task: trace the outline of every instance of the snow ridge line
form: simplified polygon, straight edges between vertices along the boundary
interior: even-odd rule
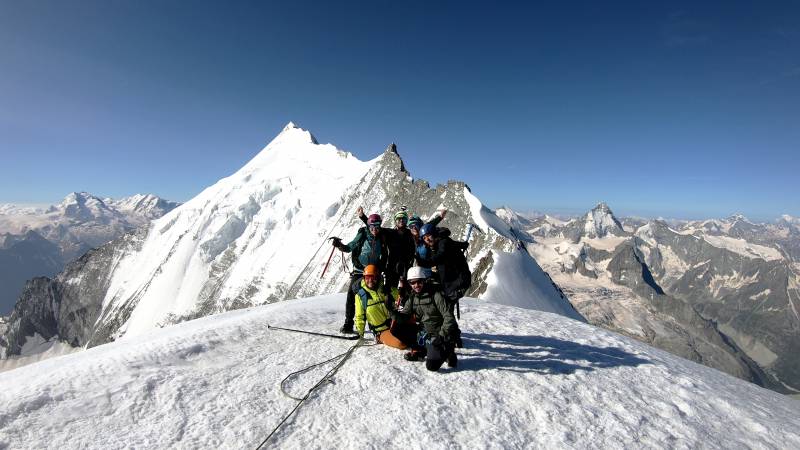
[[[345,352],[327,360],[307,367],[289,374],[280,382],[281,394],[298,402],[292,410],[285,416],[259,445],[255,450],[260,450],[287,420],[299,409],[315,390],[320,389],[325,382],[332,382],[331,378],[349,359],[357,348],[376,345],[375,343],[371,344],[364,343],[363,337],[360,337],[356,343]],[[304,373],[312,369],[336,360],[338,358],[342,359],[317,382],[314,386],[310,388],[302,398],[297,398],[286,392],[285,387],[285,383],[290,377]]]

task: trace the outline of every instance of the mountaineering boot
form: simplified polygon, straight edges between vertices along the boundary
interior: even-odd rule
[[[347,334],[356,334],[353,328],[353,324],[351,323],[346,323],[339,329],[340,333]]]
[[[457,366],[457,357],[455,351],[453,350],[448,357],[446,361],[448,367],[452,368],[456,368]]]
[[[412,349],[412,350],[404,354],[404,359],[407,361],[421,361],[423,360],[425,356],[424,352],[420,351],[421,350]]]

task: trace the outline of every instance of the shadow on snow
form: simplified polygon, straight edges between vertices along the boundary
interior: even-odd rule
[[[649,361],[619,348],[591,346],[549,337],[463,333],[462,337],[468,352],[459,354],[459,370],[476,370],[495,369],[522,372],[532,372],[555,375],[555,374],[566,375],[581,370],[585,371],[622,366],[636,366],[649,363]]]

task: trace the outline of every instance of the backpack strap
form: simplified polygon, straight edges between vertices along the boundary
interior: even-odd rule
[[[358,293],[361,300],[363,310],[364,314],[365,322],[367,322],[367,307],[369,295],[363,287],[360,287]]]

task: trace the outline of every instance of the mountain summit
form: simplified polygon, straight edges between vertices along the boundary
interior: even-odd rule
[[[432,188],[424,181],[411,178],[394,146],[367,163],[329,144],[319,145],[311,133],[290,123],[283,131],[239,170],[209,187],[184,204],[133,233],[85,255],[53,279],[33,279],[10,321],[6,339],[9,355],[19,354],[29,338],[39,335],[45,339],[65,341],[78,346],[94,346],[117,339],[137,336],[159,327],[223,311],[296,298],[342,291],[347,284],[349,255],[338,255],[323,274],[331,254],[330,237],[337,236],[348,241],[362,225],[355,213],[359,206],[390,219],[402,205],[426,219],[441,209],[449,209],[444,223],[458,240],[463,238],[470,223],[478,227],[470,240],[468,258],[474,274],[472,295],[496,302],[528,307],[582,319],[531,256],[519,249],[507,226],[472,194],[464,182],[454,181]]]
[[[610,208],[604,201],[597,205],[585,216],[584,229],[586,236],[590,238],[602,238],[610,235],[617,236],[621,236],[625,235],[622,225],[614,215]]]

